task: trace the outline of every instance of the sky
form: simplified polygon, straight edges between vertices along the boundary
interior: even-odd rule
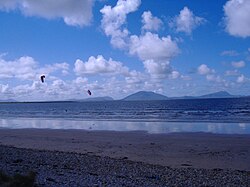
[[[38,101],[80,99],[91,97],[111,96],[115,99],[121,99],[128,95],[142,90],[151,91],[171,97],[186,96],[197,96],[219,91],[226,91],[235,95],[250,95],[250,0],[222,0],[218,1],[196,0],[83,0],[42,1],[29,0],[0,0],[0,100],[13,99],[20,101]],[[44,84],[40,80],[41,74],[46,76]],[[87,90],[91,90],[92,96],[87,95]]]

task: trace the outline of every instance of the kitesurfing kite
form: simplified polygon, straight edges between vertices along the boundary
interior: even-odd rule
[[[89,90],[87,91],[89,95],[91,95],[91,91]]]
[[[44,83],[45,75],[43,75],[39,78],[41,78],[41,82]]]

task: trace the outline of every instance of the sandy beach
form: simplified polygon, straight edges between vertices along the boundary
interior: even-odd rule
[[[250,135],[227,135],[207,133],[182,133],[160,134],[149,134],[145,132],[125,132],[103,131],[68,130],[34,129],[0,129],[0,143],[3,145],[8,145],[20,148],[28,148],[42,150],[52,150],[67,152],[83,153],[100,156],[106,156],[112,158],[127,158],[128,160],[142,162],[150,164],[173,167],[187,167],[213,169],[214,168],[242,170],[250,171]]]
[[[31,150],[40,151],[59,152],[71,154],[87,155],[89,157],[107,158],[126,162],[139,163],[143,165],[148,165],[160,167],[171,169],[183,169],[186,171],[200,170],[213,171],[240,171],[247,175],[247,179],[246,184],[249,184],[250,180],[249,172],[250,170],[250,135],[228,135],[205,133],[182,133],[160,134],[149,134],[145,132],[136,132],[93,131],[77,130],[61,130],[39,129],[0,129],[0,139],[1,149],[18,148],[18,150]]]

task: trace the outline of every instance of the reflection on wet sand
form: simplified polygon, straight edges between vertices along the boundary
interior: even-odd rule
[[[5,119],[0,119],[0,127],[3,128],[21,129],[22,128],[32,128],[55,129],[71,129],[94,130],[98,130],[121,131],[145,131],[149,133],[160,133],[183,132],[206,132],[226,134],[250,134],[250,123],[220,123],[198,122],[193,123],[189,122],[142,122],[114,121],[85,121],[77,120],[55,119],[50,119],[28,118],[17,118],[11,119],[7,118]]]

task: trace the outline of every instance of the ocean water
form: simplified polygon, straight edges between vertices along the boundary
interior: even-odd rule
[[[228,99],[204,99],[182,100],[152,101],[113,101],[91,102],[58,102],[36,103],[0,103],[0,127],[5,128],[51,128],[74,129],[105,130],[118,130],[122,131],[131,130],[141,130],[156,133],[179,132],[204,132],[227,133],[243,133],[250,134],[250,98],[233,98]]]

